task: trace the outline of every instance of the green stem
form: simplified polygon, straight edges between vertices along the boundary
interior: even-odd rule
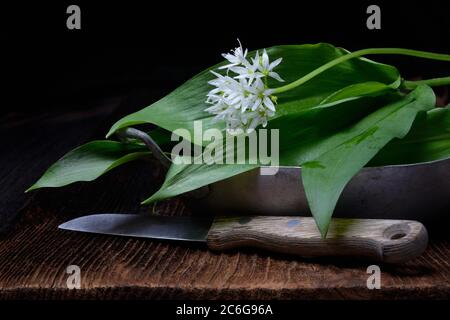
[[[415,89],[418,85],[424,84],[435,87],[436,86],[450,85],[450,77],[440,77],[442,78],[437,78],[422,80],[412,81],[404,80],[402,83],[402,87],[409,90]]]
[[[323,72],[341,63],[354,58],[359,57],[366,55],[379,54],[383,54],[404,55],[436,60],[446,61],[450,61],[450,55],[444,54],[433,53],[429,52],[406,49],[398,48],[371,48],[357,51],[350,53],[330,61],[295,81],[283,86],[274,89],[274,93],[281,93],[295,88],[301,85]]]

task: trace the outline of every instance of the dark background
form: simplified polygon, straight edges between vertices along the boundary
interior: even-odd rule
[[[369,47],[391,46],[450,53],[450,6],[449,1],[391,1],[361,2],[337,1],[333,2],[311,1],[209,1],[205,2],[145,1],[125,1],[117,3],[79,0],[50,3],[35,3],[19,2],[1,6],[2,76],[5,81],[1,113],[20,112],[62,111],[89,107],[88,100],[149,89],[155,93],[153,100],[161,97],[198,72],[220,60],[220,54],[236,46],[238,37],[246,48],[253,49],[280,44],[294,44],[327,42],[353,50]],[[371,58],[396,65],[405,78],[448,76],[450,72],[450,63],[395,56],[384,56]],[[374,3],[381,7],[382,30],[368,30],[366,26],[366,7]],[[67,30],[66,25],[66,7],[74,3],[81,7],[81,30]]]

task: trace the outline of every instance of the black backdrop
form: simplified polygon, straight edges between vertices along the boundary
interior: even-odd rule
[[[239,37],[246,48],[254,49],[279,44],[293,44],[327,42],[353,50],[369,47],[394,46],[450,53],[450,1],[379,1],[373,2],[329,1],[208,1],[204,2],[146,1],[124,1],[114,4],[107,2],[74,0],[51,3],[23,2],[1,6],[2,70],[4,97],[0,112],[37,112],[57,109],[84,108],[87,100],[140,88],[157,88],[163,95],[203,69],[219,61],[220,53],[236,46]],[[382,56],[378,60],[396,65],[405,77],[431,77],[449,75],[450,64],[404,57]],[[382,15],[382,30],[368,30],[366,26],[366,7],[371,4],[379,4]],[[66,25],[66,7],[74,3],[81,7],[82,30],[67,30]]]

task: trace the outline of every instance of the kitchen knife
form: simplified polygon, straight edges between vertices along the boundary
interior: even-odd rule
[[[145,238],[201,242],[205,242],[211,250],[225,250],[244,247],[254,247],[276,252],[297,255],[304,257],[335,256],[360,257],[375,261],[391,263],[400,263],[418,256],[425,250],[428,240],[427,231],[420,222],[405,220],[354,219],[332,219],[327,237],[323,240],[312,217],[279,216],[226,216],[211,218],[205,217],[169,216],[123,214],[111,214],[107,213],[90,215],[74,219],[60,225],[59,229],[100,234]]]

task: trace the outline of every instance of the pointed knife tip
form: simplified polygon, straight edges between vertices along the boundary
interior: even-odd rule
[[[90,215],[86,215],[74,218],[63,223],[58,226],[58,229],[75,231],[79,229],[76,227],[76,223],[78,223],[86,220],[96,216],[101,216],[110,215],[112,214],[88,214]]]
[[[64,230],[68,230],[68,223],[71,221],[68,221],[63,223],[59,225],[58,224],[58,229]]]
[[[88,216],[83,216],[72,219],[67,221],[63,223],[58,226],[58,229],[64,230],[77,231],[76,224],[76,223],[84,220],[88,217],[93,216],[91,215],[86,215]]]

